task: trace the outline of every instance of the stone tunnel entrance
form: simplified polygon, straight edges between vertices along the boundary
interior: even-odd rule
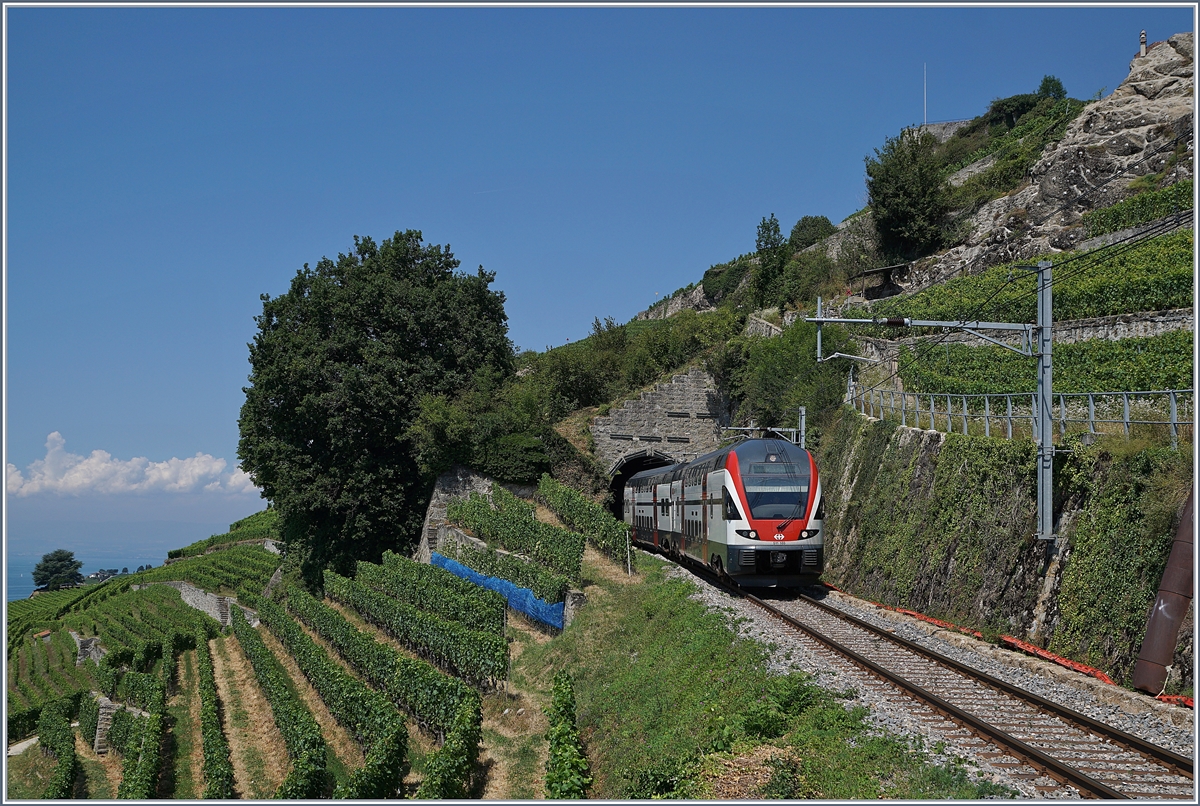
[[[623,493],[624,485],[630,477],[645,470],[674,464],[678,461],[666,453],[650,448],[649,448],[620,457],[608,471],[612,477],[609,488],[612,495],[611,513],[619,520],[623,520]]]

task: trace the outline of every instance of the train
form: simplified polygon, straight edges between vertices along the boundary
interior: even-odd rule
[[[723,577],[747,587],[796,587],[817,583],[824,567],[824,502],[817,466],[810,452],[784,439],[747,439],[687,462],[643,471],[626,480],[623,498],[624,517],[634,541],[654,546],[676,559],[704,564]]]

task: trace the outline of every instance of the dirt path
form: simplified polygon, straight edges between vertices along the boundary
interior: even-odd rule
[[[81,762],[85,761],[97,763],[104,772],[109,788],[108,797],[115,798],[122,778],[123,758],[111,749],[106,755],[97,755],[94,751],[92,745],[87,743],[76,733],[74,737],[76,753]],[[89,797],[96,797],[92,793],[88,792]]]
[[[235,637],[229,636],[209,641],[219,699],[222,707],[222,728],[229,742],[236,791],[241,797],[253,799],[269,799],[285,777],[290,766],[286,748],[275,724],[270,707],[258,684],[251,666]]]
[[[365,760],[362,750],[351,734],[335,718],[324,703],[319,694],[307,680],[291,655],[269,631],[265,626],[260,626],[258,630],[269,650],[274,654],[291,678],[298,696],[316,720],[327,744],[349,773],[363,766]]]

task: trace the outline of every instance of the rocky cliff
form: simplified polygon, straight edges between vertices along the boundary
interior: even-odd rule
[[[1128,76],[1110,96],[1089,105],[1069,126],[1062,140],[1050,147],[1031,171],[1031,183],[1023,189],[985,204],[970,220],[969,233],[962,244],[914,265],[909,276],[910,289],[916,290],[960,274],[971,274],[1004,262],[1025,259],[1078,246],[1085,237],[1079,223],[1084,212],[1113,204],[1128,196],[1130,183],[1143,176],[1171,169],[1163,181],[1169,183],[1191,178],[1194,88],[1193,65],[1193,33],[1179,33],[1149,49],[1146,56],[1133,59]],[[1171,160],[1176,145],[1186,150],[1186,159]]]

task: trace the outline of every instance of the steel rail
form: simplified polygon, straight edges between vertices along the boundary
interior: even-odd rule
[[[902,647],[1012,696],[1110,739],[1123,746],[1168,767],[1174,772],[1184,777],[1193,778],[1195,765],[1192,759],[1151,743],[1086,715],[1022,689],[1014,685],[913,642],[806,595],[801,594],[800,599],[806,603],[889,640]]]
[[[723,578],[699,562],[689,561],[687,565],[691,570],[724,590],[748,601],[884,680],[891,683],[950,719],[1003,748],[1008,753],[1062,783],[1070,784],[1086,795],[1104,799],[1127,799],[1131,797],[1086,774],[959,708],[912,682],[885,668],[751,594],[734,582]],[[1092,723],[1106,729],[1105,734],[1123,746],[1127,735],[1135,744],[1130,749],[1173,767],[1179,762],[1190,770],[1191,760],[1150,744],[1063,707],[1018,689],[1010,693],[1027,700],[1031,698],[1051,704],[1053,714],[1091,729]],[[802,599],[837,617],[894,641],[899,645],[989,686],[1011,688],[1010,684],[939,655],[866,623],[803,595]],[[642,541],[634,541],[641,547],[676,562],[684,558]],[[1137,745],[1153,749],[1155,753],[1148,753]],[[1158,753],[1167,755],[1167,760],[1159,758]],[[1040,708],[1040,702],[1029,702]]]
[[[934,694],[833,640],[814,628],[778,610],[752,594],[741,591],[743,597],[791,626],[804,632],[819,642],[927,704],[950,719],[998,745],[1019,759],[1044,772],[1055,780],[1072,785],[1084,793],[1098,798],[1113,799],[1128,799],[1126,795],[1058,760],[1034,747],[938,697]]]

